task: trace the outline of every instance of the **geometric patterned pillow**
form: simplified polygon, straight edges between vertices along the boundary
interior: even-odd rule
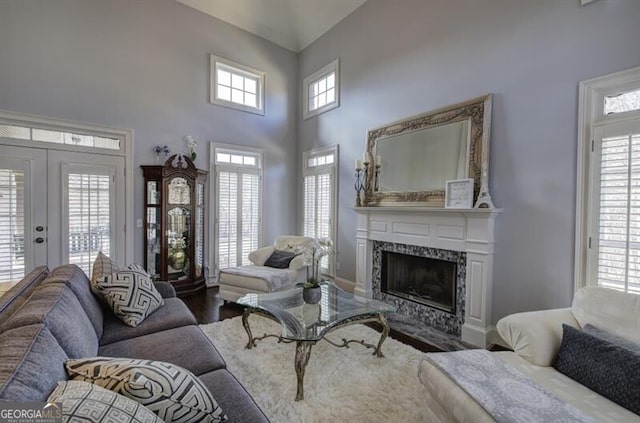
[[[103,297],[116,316],[120,318],[125,324],[134,327],[138,326],[144,319],[158,308],[164,304],[161,294],[157,290],[147,272],[136,270],[122,270],[105,276],[101,280],[97,280],[96,283]]]
[[[101,296],[102,293],[97,283],[98,280],[103,279],[105,275],[110,275],[120,270],[117,264],[112,261],[109,257],[105,255],[100,251],[94,262],[91,276],[90,285],[91,291],[95,294]]]
[[[128,270],[137,270],[145,273],[150,276],[146,269],[141,265],[136,263],[132,263],[132,264],[127,265],[125,269]]]
[[[58,385],[48,398],[48,402],[61,402],[63,422],[94,422],[98,423],[107,422],[125,421],[133,423],[162,423],[162,419],[139,403],[116,393],[93,384],[77,381],[62,381]]]
[[[70,379],[94,383],[138,402],[155,413],[166,422],[190,423],[205,422],[220,422],[228,420],[207,388],[199,379],[186,369],[169,363],[149,360],[96,357],[84,359],[73,359],[65,361],[65,367]]]

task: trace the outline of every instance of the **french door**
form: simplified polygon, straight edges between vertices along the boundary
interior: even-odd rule
[[[124,262],[125,240],[124,207],[116,207],[125,204],[124,173],[124,157],[65,151],[51,149],[0,145],[0,269],[0,284],[15,284],[35,266],[46,264],[51,268],[64,263],[75,263],[89,275],[93,261],[100,250],[119,262]]]

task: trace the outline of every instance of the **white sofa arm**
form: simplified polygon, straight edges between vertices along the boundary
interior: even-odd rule
[[[568,307],[567,309],[555,309],[512,314],[499,320],[497,324],[498,333],[516,354],[535,365],[542,366],[551,366],[559,350],[562,338],[562,323],[578,328],[581,328]]]
[[[298,271],[302,270],[305,266],[304,264],[304,260],[302,254],[298,255],[292,259],[289,265],[289,269],[292,270]]]
[[[268,247],[263,247],[256,250],[250,253],[248,257],[251,262],[255,265],[259,266],[263,266],[267,259],[272,255],[275,250],[275,246],[266,246]]]

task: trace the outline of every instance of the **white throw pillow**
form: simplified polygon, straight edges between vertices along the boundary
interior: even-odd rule
[[[103,277],[102,279],[96,281],[99,291],[116,316],[120,318],[124,323],[132,327],[136,327],[158,308],[165,304],[160,293],[159,293],[148,274],[145,271],[125,269]]]
[[[74,359],[65,361],[65,367],[70,378],[93,383],[121,394],[138,402],[155,413],[166,422],[186,423],[209,422],[221,422],[228,419],[204,384],[188,370],[169,363],[149,360],[95,357],[87,359]]]

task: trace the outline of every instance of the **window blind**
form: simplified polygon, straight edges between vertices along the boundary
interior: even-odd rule
[[[241,197],[242,201],[241,208],[242,212],[241,221],[242,228],[241,247],[241,265],[247,265],[251,264],[248,258],[249,253],[250,253],[258,248],[259,222],[259,176],[255,174],[248,174],[246,173],[242,175],[242,192]]]
[[[69,173],[67,179],[68,235],[67,244],[69,263],[78,265],[86,274],[90,275],[93,262],[100,251],[106,254],[111,254],[111,206],[110,202],[112,186],[112,177],[109,175],[91,174]]]
[[[600,166],[600,197],[599,208],[597,278],[599,286],[623,290],[640,294],[640,133],[631,135],[606,137],[602,139]]]
[[[220,269],[235,266],[237,262],[237,174],[232,172],[222,171],[218,173],[217,183],[218,209],[218,244],[217,248],[218,256],[218,265]]]
[[[219,269],[250,264],[248,257],[249,253],[259,248],[260,216],[260,177],[255,171],[231,170],[220,170],[218,174],[217,183],[218,231],[217,236],[218,240],[217,261]]]
[[[304,180],[304,235],[319,238],[330,237],[331,231],[332,197],[332,172],[320,173],[307,175]],[[326,255],[321,261],[321,269],[325,271],[329,271],[329,261]]]
[[[14,284],[21,280],[25,275],[24,262],[24,172],[10,169],[0,169],[0,283]]]

